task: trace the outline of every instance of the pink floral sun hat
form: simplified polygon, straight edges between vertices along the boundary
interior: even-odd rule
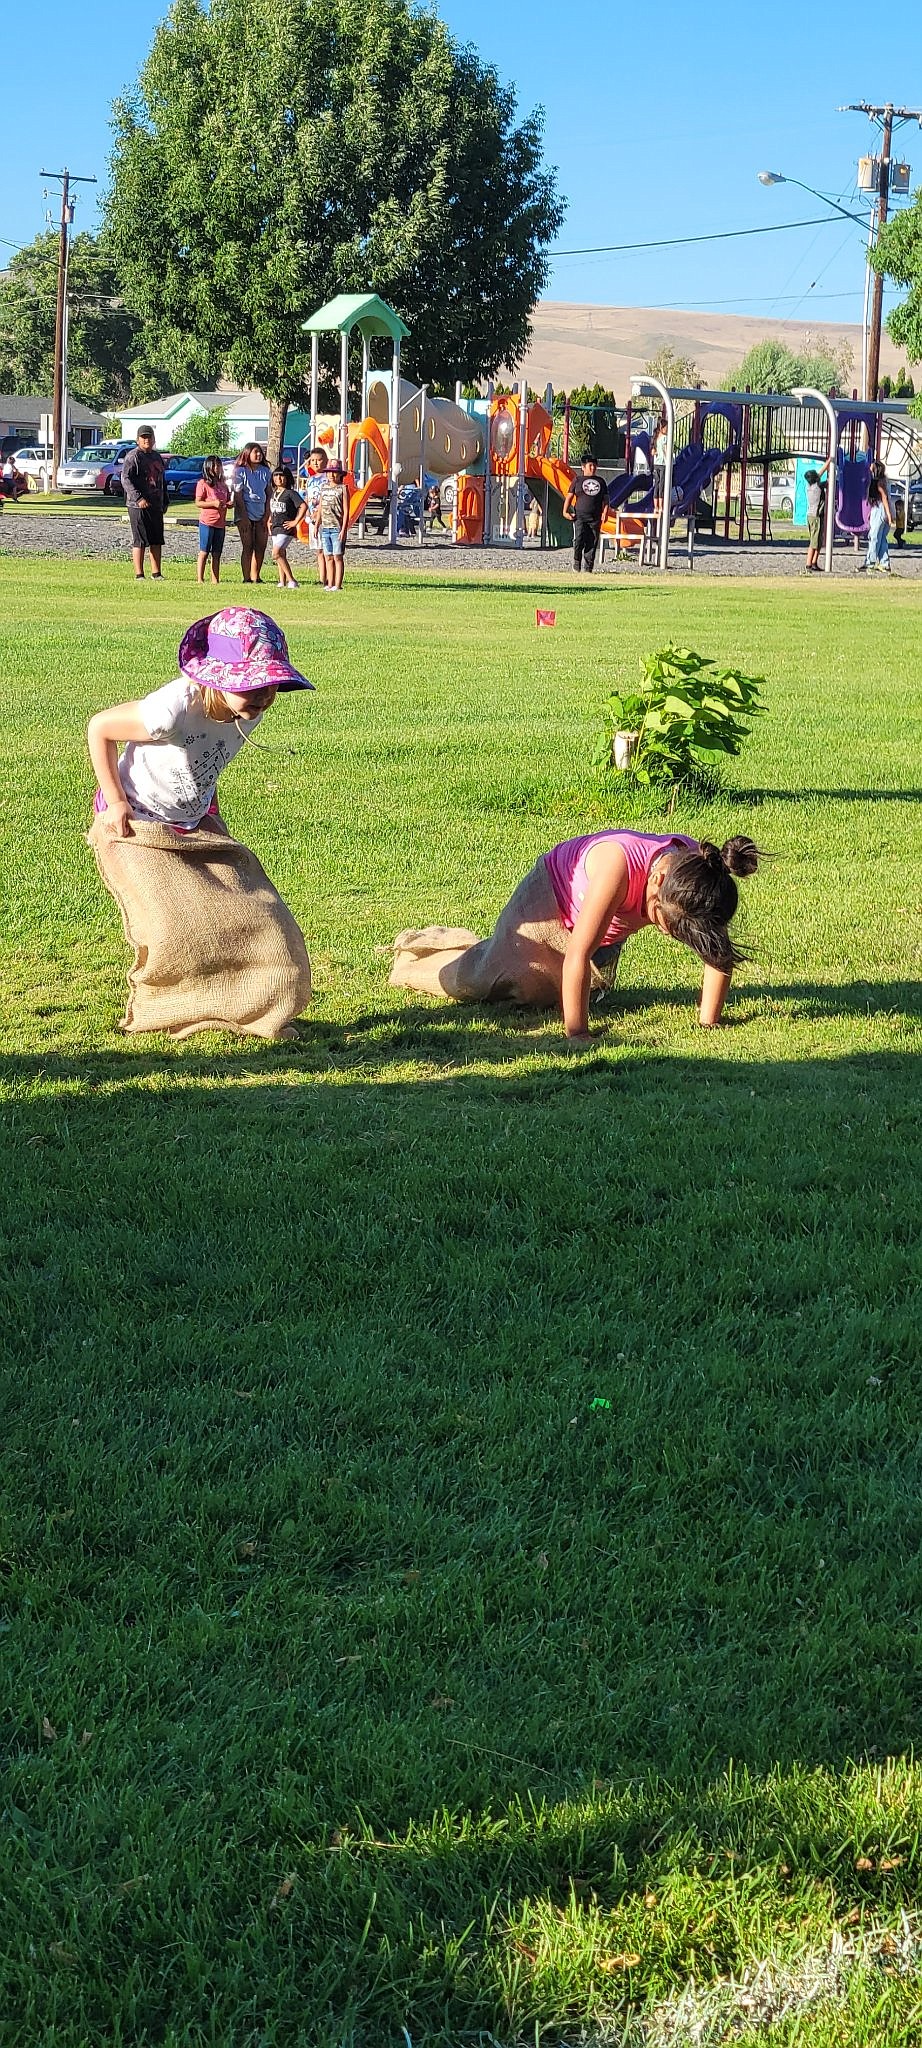
[[[178,657],[180,671],[196,683],[222,691],[244,693],[274,687],[284,692],[315,687],[290,664],[286,638],[280,627],[265,613],[246,607],[230,606],[191,625],[182,639]]]

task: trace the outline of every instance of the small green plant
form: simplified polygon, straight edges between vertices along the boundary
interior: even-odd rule
[[[719,666],[694,651],[670,645],[643,660],[643,680],[635,691],[612,692],[604,702],[604,732],[593,764],[607,773],[618,773],[645,787],[673,787],[684,781],[712,778],[728,758],[738,755],[752,727],[747,722],[764,710],[759,693],[766,679]]]

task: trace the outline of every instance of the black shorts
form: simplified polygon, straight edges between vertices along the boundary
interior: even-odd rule
[[[148,504],[146,508],[129,505],[128,512],[131,529],[133,545],[138,548],[148,546],[162,547],[164,540],[164,519],[162,507]]]
[[[599,536],[599,526],[592,522],[578,519],[574,524],[574,567],[578,569],[582,566],[589,572],[593,571]]]

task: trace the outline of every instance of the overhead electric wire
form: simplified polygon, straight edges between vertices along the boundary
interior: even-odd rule
[[[713,242],[790,231],[829,223],[836,224],[836,216],[831,214],[806,220],[786,223],[773,223],[739,230],[717,231],[703,235],[676,237],[614,245],[604,245],[568,250],[550,250],[547,255],[552,262],[565,258],[648,250]]]

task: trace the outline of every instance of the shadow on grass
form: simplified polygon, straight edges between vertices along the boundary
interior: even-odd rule
[[[902,803],[913,804],[922,802],[922,791],[915,789],[835,789],[831,788],[773,789],[754,789],[733,790],[733,800],[745,805],[756,807],[768,802],[797,804],[807,802]]]
[[[57,2023],[63,2044],[122,2035],[196,2041],[196,2025],[242,2040],[242,1999],[268,2000],[279,2043],[317,2013],[376,2048],[405,2014],[426,2040],[585,2009],[592,1977],[543,1974],[541,1926],[628,1901],[642,1921],[642,1887],[676,1869],[717,1902],[708,1968],[737,1958],[740,1862],[781,1886],[789,1920],[818,1875],[855,1895],[862,1808],[834,1790],[847,1759],[907,1751],[919,1729],[922,1489],[917,1058],[898,1053],[794,1062],[657,1055],[504,1074],[505,1037],[494,1025],[492,1071],[391,1077],[381,1088],[336,1067],[304,1086],[297,1048],[220,1057],[190,1051],[2,1062],[0,1078],[20,1085],[8,1113],[8,1172],[1,1191],[8,1374],[5,1396],[7,1671],[16,1855],[28,1849],[36,2039]],[[903,1836],[909,1884],[921,1818],[882,1800],[874,1828]],[[669,1968],[694,1967],[695,1908],[683,1910]],[[139,1880],[101,1919],[92,1901]],[[67,1971],[43,1961],[66,1932]],[[299,1889],[289,1906],[275,1896],[287,1871]]]

